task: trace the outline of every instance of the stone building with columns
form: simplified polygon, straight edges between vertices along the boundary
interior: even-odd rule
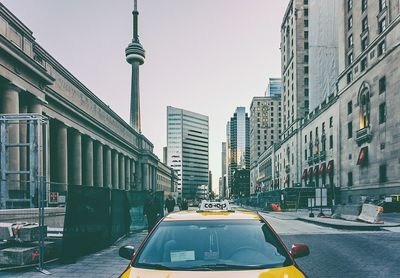
[[[153,151],[153,145],[143,134],[139,133],[128,124],[87,88],[43,48],[36,41],[31,30],[26,26],[0,2],[0,114],[36,113],[49,118],[49,132],[48,136],[49,154],[48,158],[49,172],[44,174],[50,182],[48,190],[52,192],[56,192],[61,196],[66,194],[68,185],[79,185],[103,187],[136,191],[157,190],[157,172],[166,170]],[[18,152],[10,152],[10,167],[16,171],[25,167],[22,163],[26,161]],[[17,142],[24,141],[25,134],[21,125],[9,133],[10,141]],[[9,189],[10,198],[17,198],[22,194],[20,186],[15,186]],[[165,176],[172,180],[174,175],[170,172]]]

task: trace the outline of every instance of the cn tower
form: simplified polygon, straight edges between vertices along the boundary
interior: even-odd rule
[[[143,64],[145,60],[145,51],[143,47],[139,42],[138,27],[138,17],[139,13],[137,9],[137,0],[134,0],[133,21],[133,37],[132,41],[125,50],[126,57],[126,61],[132,66],[131,87],[130,118],[130,124],[137,132],[141,133],[140,101],[139,82],[139,66]]]

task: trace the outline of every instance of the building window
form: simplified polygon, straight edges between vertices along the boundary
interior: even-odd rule
[[[306,97],[309,96],[309,89],[305,89],[304,92],[304,94]]]
[[[349,71],[347,74],[347,84],[351,83],[353,79],[353,75],[352,71]]]
[[[351,0],[347,0],[347,10],[350,11],[352,10],[353,5],[353,1]]]
[[[304,38],[307,39],[308,39],[308,33],[309,35],[308,31],[304,31]]]
[[[304,20],[304,27],[308,27],[308,20]]]
[[[333,126],[333,117],[330,117],[329,122],[329,127],[332,128]]]
[[[348,139],[352,138],[353,128],[352,129],[353,125],[352,127],[352,122],[349,122],[347,125],[348,133],[348,137],[347,137]]]
[[[308,0],[304,0],[304,4],[307,5],[308,4]]]
[[[362,0],[362,11],[365,11],[367,8],[367,0]]]
[[[348,114],[351,114],[352,112],[352,101],[349,101],[347,106],[348,110]]]
[[[369,90],[368,88],[364,88],[361,92],[359,96],[360,112],[360,129],[364,129],[363,128],[369,127],[370,111],[370,95]]]
[[[333,135],[330,135],[329,140],[329,148],[332,149],[333,149]]]
[[[379,33],[381,33],[386,30],[386,18],[384,17],[383,19],[379,21],[379,27],[378,25],[379,31]]]
[[[379,124],[385,123],[386,121],[386,103],[384,102],[379,105]]]
[[[308,156],[307,155],[307,149],[305,149],[305,158],[303,159],[307,160]]]
[[[308,16],[308,9],[304,9],[304,16]]]
[[[353,24],[353,19],[351,15],[348,19],[348,30],[350,30],[352,28]]]
[[[347,58],[349,59],[347,59],[348,65],[351,65],[353,61],[353,53],[350,53]]]
[[[307,143],[307,135],[305,135],[304,139],[305,137],[305,143]]]
[[[309,59],[308,55],[304,55],[304,62],[307,63],[308,63],[308,59],[309,61],[308,57]]]
[[[350,49],[353,45],[353,35],[351,34],[348,38],[348,46]]]
[[[379,182],[386,182],[387,180],[387,165],[385,164],[383,164],[379,166]]]
[[[367,47],[368,45],[368,36],[364,37],[361,41],[361,48],[363,52]]]
[[[309,101],[307,100],[305,100],[304,105],[305,110],[308,110],[309,108]]]
[[[365,57],[365,58],[361,60],[361,72],[365,70],[367,67],[368,66],[367,61],[367,57]]]
[[[386,48],[385,41],[383,41],[379,43],[378,46],[378,57],[384,54],[386,50]]]
[[[368,19],[366,16],[362,21],[362,32],[364,32],[368,30]]]
[[[381,94],[385,92],[386,90],[386,77],[384,76],[380,78],[379,81],[379,94]]]
[[[304,67],[304,73],[307,74],[309,73],[309,68],[308,67]]]
[[[304,86],[308,86],[309,83],[309,79],[308,78],[304,78]]]
[[[353,176],[352,172],[348,172],[348,184],[346,185],[351,186],[353,185]]]
[[[386,7],[386,0],[379,0],[379,11],[382,12]]]

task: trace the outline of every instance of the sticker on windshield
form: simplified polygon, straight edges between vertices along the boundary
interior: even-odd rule
[[[195,254],[194,250],[190,250],[192,251],[171,251],[170,255],[171,261],[172,262],[186,261],[195,260]]]

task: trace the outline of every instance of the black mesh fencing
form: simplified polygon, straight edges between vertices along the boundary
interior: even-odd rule
[[[63,250],[62,254],[64,259],[70,259],[91,253],[106,247],[110,244],[110,222],[111,224],[110,207],[111,204],[110,199],[110,189],[106,188],[83,186],[68,186],[67,203],[63,235]]]
[[[149,192],[137,192],[106,188],[102,187],[84,186],[76,186],[70,185],[68,188],[64,226],[62,257],[66,260],[72,260],[78,257],[98,251],[111,245],[117,240],[130,232],[147,229],[147,219],[143,213],[145,202],[150,196]],[[163,207],[164,199],[164,192],[156,192],[155,198],[160,202],[160,208]],[[161,208],[160,213],[163,217],[163,211]]]

